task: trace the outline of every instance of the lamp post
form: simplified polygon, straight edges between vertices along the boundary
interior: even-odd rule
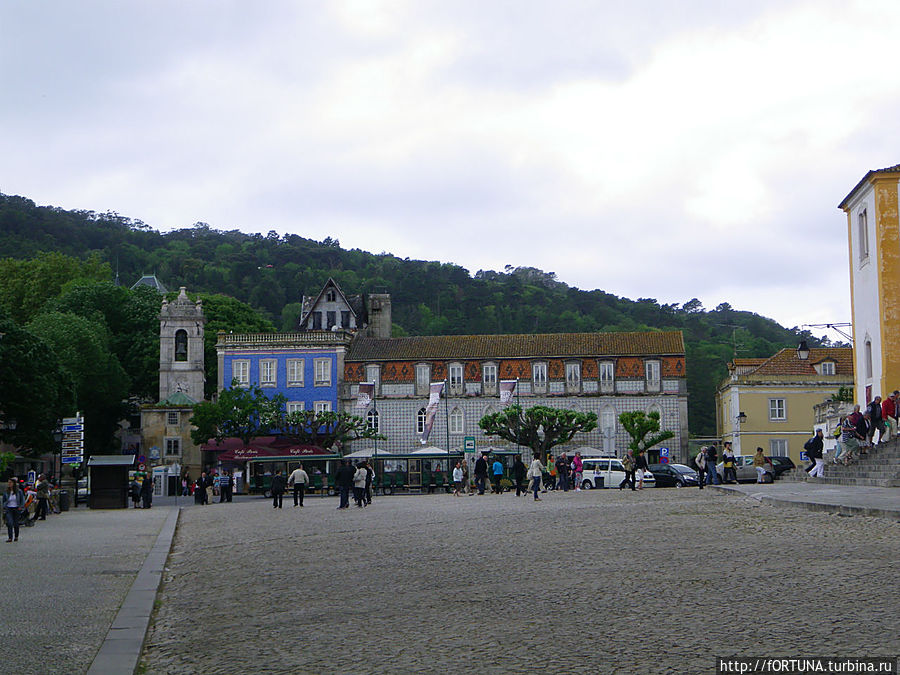
[[[806,340],[802,340],[799,344],[796,351],[799,359],[804,361],[808,359],[810,352],[808,345]]]

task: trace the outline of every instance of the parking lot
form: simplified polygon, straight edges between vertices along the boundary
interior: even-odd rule
[[[637,492],[610,490],[545,494],[539,503],[509,494],[457,498],[450,495],[382,497],[366,509],[335,510],[335,498],[307,497],[305,508],[274,510],[269,500],[257,499],[183,510],[142,661],[147,673],[244,672],[510,672],[713,673],[716,656],[893,655],[900,653],[900,590],[891,581],[897,575],[900,526],[887,520],[778,510],[745,497],[713,491],[652,489]]]

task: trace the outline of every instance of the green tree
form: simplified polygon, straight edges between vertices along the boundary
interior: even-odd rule
[[[212,438],[221,441],[229,437],[239,438],[247,445],[252,438],[269,434],[281,420],[283,407],[286,401],[283,395],[279,394],[269,398],[257,384],[242,388],[235,379],[231,387],[220,392],[217,400],[201,402],[195,406],[191,422],[194,427],[191,432],[192,441],[199,445],[207,442]]]
[[[376,433],[374,429],[369,426],[364,419],[343,411],[331,411],[319,412],[304,410],[286,414],[280,426],[284,437],[300,445],[311,445],[328,450],[336,446],[341,450],[346,443],[360,439],[385,439],[385,437]]]
[[[514,404],[499,412],[484,416],[479,421],[479,427],[489,436],[496,436],[514,443],[528,447],[533,451],[540,452],[542,461],[546,460],[547,454],[554,446],[569,442],[577,433],[588,433],[597,427],[597,415],[591,412],[584,413],[568,409],[560,409],[543,406],[536,406],[526,409]]]
[[[619,414],[618,420],[632,439],[628,446],[636,455],[640,451],[645,451],[654,445],[675,436],[672,430],[660,431],[660,414],[656,411],[650,411],[647,415],[642,411],[633,411]]]

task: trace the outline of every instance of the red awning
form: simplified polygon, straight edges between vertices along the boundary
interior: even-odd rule
[[[327,459],[340,458],[339,454],[316,446],[302,445],[296,444],[277,436],[254,437],[249,444],[245,444],[241,439],[232,437],[217,442],[213,439],[201,446],[201,450],[222,453],[216,458],[220,461],[243,461],[261,458],[279,458],[290,459],[294,458]]]

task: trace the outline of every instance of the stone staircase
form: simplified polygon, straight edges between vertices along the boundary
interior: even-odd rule
[[[869,449],[867,455],[862,456],[850,466],[836,465],[832,463],[833,455],[825,455],[825,476],[821,478],[810,478],[805,471],[806,464],[782,475],[781,480],[800,482],[806,481],[821,484],[886,487],[900,487],[900,439],[895,438],[885,443]]]

